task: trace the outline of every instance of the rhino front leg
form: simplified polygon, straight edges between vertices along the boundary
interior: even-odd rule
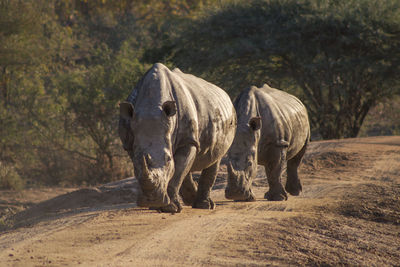
[[[175,171],[173,176],[168,185],[168,195],[170,199],[170,204],[166,206],[160,208],[159,210],[163,212],[173,213],[180,212],[182,209],[178,196],[180,188],[184,179],[189,172],[192,166],[196,153],[196,148],[191,145],[189,146],[183,147],[176,151],[174,155]]]
[[[265,165],[265,169],[269,186],[269,191],[265,193],[264,198],[271,201],[276,201],[287,200],[287,196],[286,192],[281,183],[281,178],[286,166],[286,149],[281,148],[277,148],[272,154],[271,152],[272,159]]]
[[[189,172],[186,176],[184,180],[180,189],[180,194],[185,205],[192,206],[196,198],[197,192],[197,183],[193,180],[191,172]]]
[[[213,201],[211,200],[210,195],[211,190],[216,178],[220,163],[220,160],[215,163],[209,167],[205,169],[203,169],[201,175],[199,179],[198,190],[196,199],[192,207],[194,208],[205,209],[214,209],[215,205]]]

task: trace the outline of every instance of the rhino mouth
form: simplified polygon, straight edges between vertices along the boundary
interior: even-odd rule
[[[142,193],[138,198],[137,202],[138,206],[142,207],[146,207],[155,208],[167,206],[170,202],[170,200],[167,194],[156,191],[152,193],[148,194]]]
[[[255,196],[252,191],[250,187],[250,182],[245,178],[245,174],[234,170],[231,163],[229,163],[227,167],[228,167],[228,184],[225,190],[225,196],[227,199],[231,199],[237,201],[255,201]]]
[[[251,189],[247,190],[237,189],[239,188],[232,189],[231,187],[227,187],[225,190],[225,196],[227,199],[231,199],[235,201],[244,201],[248,202],[255,201],[256,199]]]
[[[138,198],[137,205],[143,207],[162,207],[167,205],[171,202],[167,194],[166,186],[163,186],[159,177],[155,180],[149,169],[146,158],[143,155],[142,161],[141,178],[139,181],[141,189],[141,193]]]

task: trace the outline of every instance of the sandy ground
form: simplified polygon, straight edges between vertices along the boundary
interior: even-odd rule
[[[312,142],[304,159],[300,174],[303,184],[303,193],[297,197],[290,196],[287,202],[269,202],[263,199],[264,193],[268,190],[264,172],[261,166],[254,184],[257,201],[249,203],[229,201],[224,198],[226,168],[223,164],[212,194],[217,206],[215,210],[197,210],[186,206],[180,214],[170,215],[136,207],[137,184],[134,178],[96,188],[26,190],[22,192],[0,192],[0,211],[2,216],[0,238],[0,266],[226,266],[339,265],[374,266],[400,266],[400,136],[390,137],[378,137]]]

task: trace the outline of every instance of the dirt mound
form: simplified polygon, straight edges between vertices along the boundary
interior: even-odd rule
[[[356,163],[358,159],[357,153],[340,152],[332,151],[327,151],[323,152],[309,153],[303,160],[304,168],[309,168],[314,170],[318,170],[322,168],[329,168],[344,167],[349,166]]]
[[[336,211],[343,215],[377,222],[388,223],[396,225],[400,225],[400,184],[386,185],[364,184],[358,186],[351,192],[344,197]]]
[[[63,216],[69,213],[84,212],[84,211],[97,210],[119,204],[128,203],[136,204],[138,188],[137,180],[133,178],[129,178],[120,181],[111,183],[98,187],[88,188],[84,188],[55,197],[37,204],[23,211],[22,211],[7,219],[7,224],[17,227],[32,225],[33,223],[37,223],[44,219],[48,220],[51,218]]]

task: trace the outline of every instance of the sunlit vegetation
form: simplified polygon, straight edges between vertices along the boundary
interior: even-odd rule
[[[369,110],[399,92],[400,28],[400,2],[393,0],[348,1],[308,0],[297,1],[179,0],[167,1],[149,0],[129,1],[93,0],[28,0],[22,1],[0,0],[0,187],[17,189],[26,186],[49,185],[88,185],[116,180],[132,175],[131,164],[121,146],[117,133],[118,103],[125,98],[141,76],[156,60],[200,76],[222,87],[234,98],[240,90],[248,86],[267,83],[290,92],[301,98],[308,108],[314,135],[320,138],[356,137]]]

